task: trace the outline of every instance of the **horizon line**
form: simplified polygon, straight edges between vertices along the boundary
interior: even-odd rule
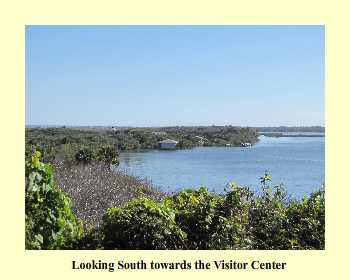
[[[142,126],[128,125],[77,125],[57,124],[25,124],[25,127],[31,127],[29,126],[36,127],[124,127],[145,128],[150,128],[155,127],[153,128],[170,127],[210,127],[215,126],[219,127],[223,126],[223,127],[227,126],[238,127],[275,127],[273,128],[282,127],[301,127],[299,128],[306,127],[320,127],[325,128],[325,125],[243,125],[223,124],[201,125],[154,125],[146,126],[140,125]]]

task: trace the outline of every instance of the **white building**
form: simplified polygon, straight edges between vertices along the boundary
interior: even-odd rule
[[[154,131],[156,132],[150,132],[154,135],[165,135],[168,133],[164,132]]]
[[[159,144],[160,149],[175,149],[177,144],[178,144],[178,141],[177,141],[170,139],[165,139],[167,140],[160,141]]]

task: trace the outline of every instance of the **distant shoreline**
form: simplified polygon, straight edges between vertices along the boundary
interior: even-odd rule
[[[108,129],[112,127],[118,128],[120,129],[149,128],[153,129],[160,128],[185,127],[193,127],[191,128],[198,127],[247,127],[256,129],[262,132],[289,132],[287,131],[294,132],[324,132],[325,128],[326,127],[318,125],[310,126],[261,126],[239,125],[167,125],[151,126],[153,125],[147,126],[140,126],[116,125],[118,124],[112,125],[77,125],[55,124],[25,124],[25,128],[93,128]]]
[[[309,134],[307,133],[297,133],[293,134],[277,133],[270,132],[266,133],[259,132],[260,137],[261,136],[272,137],[325,137],[325,134],[317,133],[318,134],[314,133]]]

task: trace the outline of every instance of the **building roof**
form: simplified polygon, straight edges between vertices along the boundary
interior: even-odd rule
[[[162,144],[162,143],[166,144],[164,143],[169,144],[176,144],[179,142],[171,139],[168,139],[158,142]]]

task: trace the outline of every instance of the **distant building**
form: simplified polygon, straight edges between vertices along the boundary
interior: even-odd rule
[[[154,135],[165,135],[168,133],[164,132],[162,132],[156,131],[151,133]]]
[[[177,141],[170,139],[165,139],[167,140],[160,141],[159,144],[160,149],[175,149],[177,144],[178,144],[178,141]]]

